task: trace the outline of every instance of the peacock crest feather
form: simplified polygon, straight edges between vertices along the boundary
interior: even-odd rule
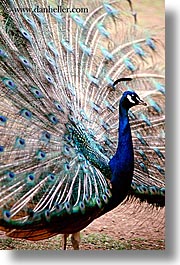
[[[165,155],[165,102],[163,45],[156,35],[142,29],[138,26],[136,14],[130,1],[96,1],[88,2],[72,0],[59,2],[42,0],[38,1],[12,0],[2,2],[4,10],[4,19],[1,19],[0,38],[0,157],[0,228],[10,236],[35,240],[47,238],[58,233],[74,233],[81,230],[96,218],[115,207],[129,195],[162,206],[165,200],[165,171],[164,167]],[[68,12],[54,12],[57,6],[62,8]],[[142,99],[147,106],[139,104]],[[36,12],[40,7],[42,12]]]

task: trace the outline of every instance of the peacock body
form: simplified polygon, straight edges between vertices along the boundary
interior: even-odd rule
[[[36,240],[44,239],[60,233],[65,234],[76,233],[85,227],[95,219],[116,207],[128,196],[133,196],[157,205],[164,206],[165,200],[165,173],[164,169],[165,151],[165,102],[163,45],[156,37],[141,29],[136,23],[137,19],[130,0],[108,2],[104,1],[96,1],[88,2],[71,0],[67,1],[20,1],[2,1],[5,16],[1,20],[0,59],[1,68],[0,73],[0,188],[0,229],[6,232],[8,236]],[[55,11],[57,6],[62,9],[60,13]]]

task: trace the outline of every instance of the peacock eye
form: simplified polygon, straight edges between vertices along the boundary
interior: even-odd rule
[[[135,94],[131,94],[131,98],[134,99],[136,99],[137,95]]]
[[[134,98],[133,95],[136,96],[133,94],[129,95],[127,95],[127,98],[129,101],[130,102],[133,104],[135,104],[135,102],[133,98]]]

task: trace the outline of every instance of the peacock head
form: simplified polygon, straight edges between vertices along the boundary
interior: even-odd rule
[[[148,105],[142,100],[141,100],[139,96],[133,91],[125,91],[122,96],[120,101],[120,105],[125,109],[128,110],[132,107],[136,105]]]

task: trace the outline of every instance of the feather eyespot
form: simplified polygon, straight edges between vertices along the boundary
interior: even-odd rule
[[[6,77],[3,77],[2,80],[3,84],[11,90],[14,91],[16,90],[17,86],[13,80]]]
[[[0,115],[0,125],[3,126],[5,125],[8,119],[6,117],[2,115]]]
[[[5,221],[8,222],[10,221],[11,215],[10,211],[8,210],[4,210],[3,215]]]
[[[108,199],[107,195],[103,194],[102,197],[103,201],[107,204],[108,203]]]
[[[81,201],[79,204],[80,209],[82,214],[86,213],[85,212],[85,206],[84,202]]]
[[[99,197],[96,197],[96,201],[95,199],[97,206],[98,204],[99,209],[100,208],[102,207],[102,203]]]
[[[56,179],[56,175],[51,173],[48,175],[48,181],[50,182],[54,182]]]
[[[6,172],[7,179],[10,181],[14,179],[15,177],[15,173],[11,171],[7,171],[9,172]]]

